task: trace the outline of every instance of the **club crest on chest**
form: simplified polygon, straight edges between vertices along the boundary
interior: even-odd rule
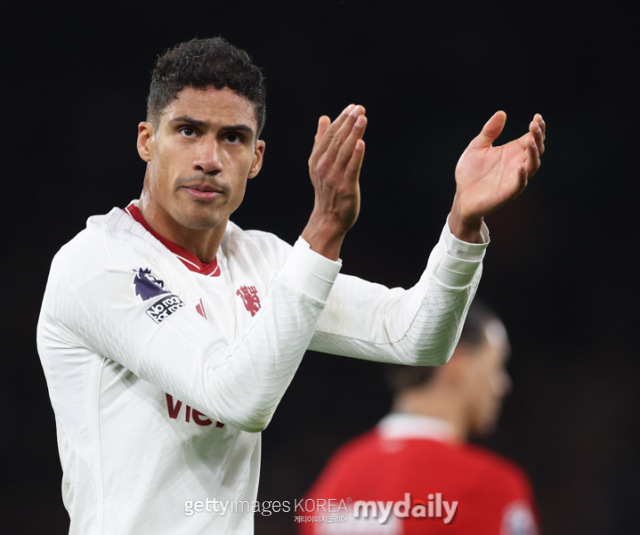
[[[260,309],[261,305],[257,290],[255,286],[246,286],[242,285],[236,292],[236,295],[241,298],[246,309],[250,313],[253,318]]]

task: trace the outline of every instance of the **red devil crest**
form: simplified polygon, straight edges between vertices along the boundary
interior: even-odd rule
[[[257,289],[253,286],[241,286],[235,293],[242,298],[246,310],[250,312],[252,317],[259,311],[261,307],[260,300],[258,296]]]

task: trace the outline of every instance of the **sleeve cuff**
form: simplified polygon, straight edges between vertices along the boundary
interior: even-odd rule
[[[342,265],[341,260],[333,261],[319,254],[311,249],[309,244],[300,236],[293,248],[291,253],[280,273],[283,282],[289,286],[293,287],[315,299],[325,303]]]
[[[454,288],[461,288],[469,285],[476,274],[481,268],[486,249],[489,243],[489,232],[484,222],[481,231],[482,244],[471,244],[458,239],[451,233],[447,217],[447,221],[442,231],[440,243],[444,246],[441,259],[433,274],[436,279],[443,285]]]
[[[481,261],[484,257],[486,249],[490,241],[489,230],[485,223],[482,223],[481,231],[481,238],[483,243],[479,244],[468,243],[458,239],[452,234],[449,225],[449,215],[442,232],[442,236],[446,244],[448,253],[452,256],[461,260],[474,261]]]

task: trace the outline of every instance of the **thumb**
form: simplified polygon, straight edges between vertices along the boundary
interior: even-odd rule
[[[499,111],[494,114],[484,126],[480,134],[473,140],[471,145],[475,148],[485,148],[490,147],[493,142],[499,136],[503,129],[507,118],[505,111]]]

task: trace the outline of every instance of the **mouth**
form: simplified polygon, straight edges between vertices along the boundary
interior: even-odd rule
[[[182,187],[189,195],[196,200],[207,201],[213,200],[218,197],[222,195],[222,189],[213,186],[209,184],[191,184]]]

